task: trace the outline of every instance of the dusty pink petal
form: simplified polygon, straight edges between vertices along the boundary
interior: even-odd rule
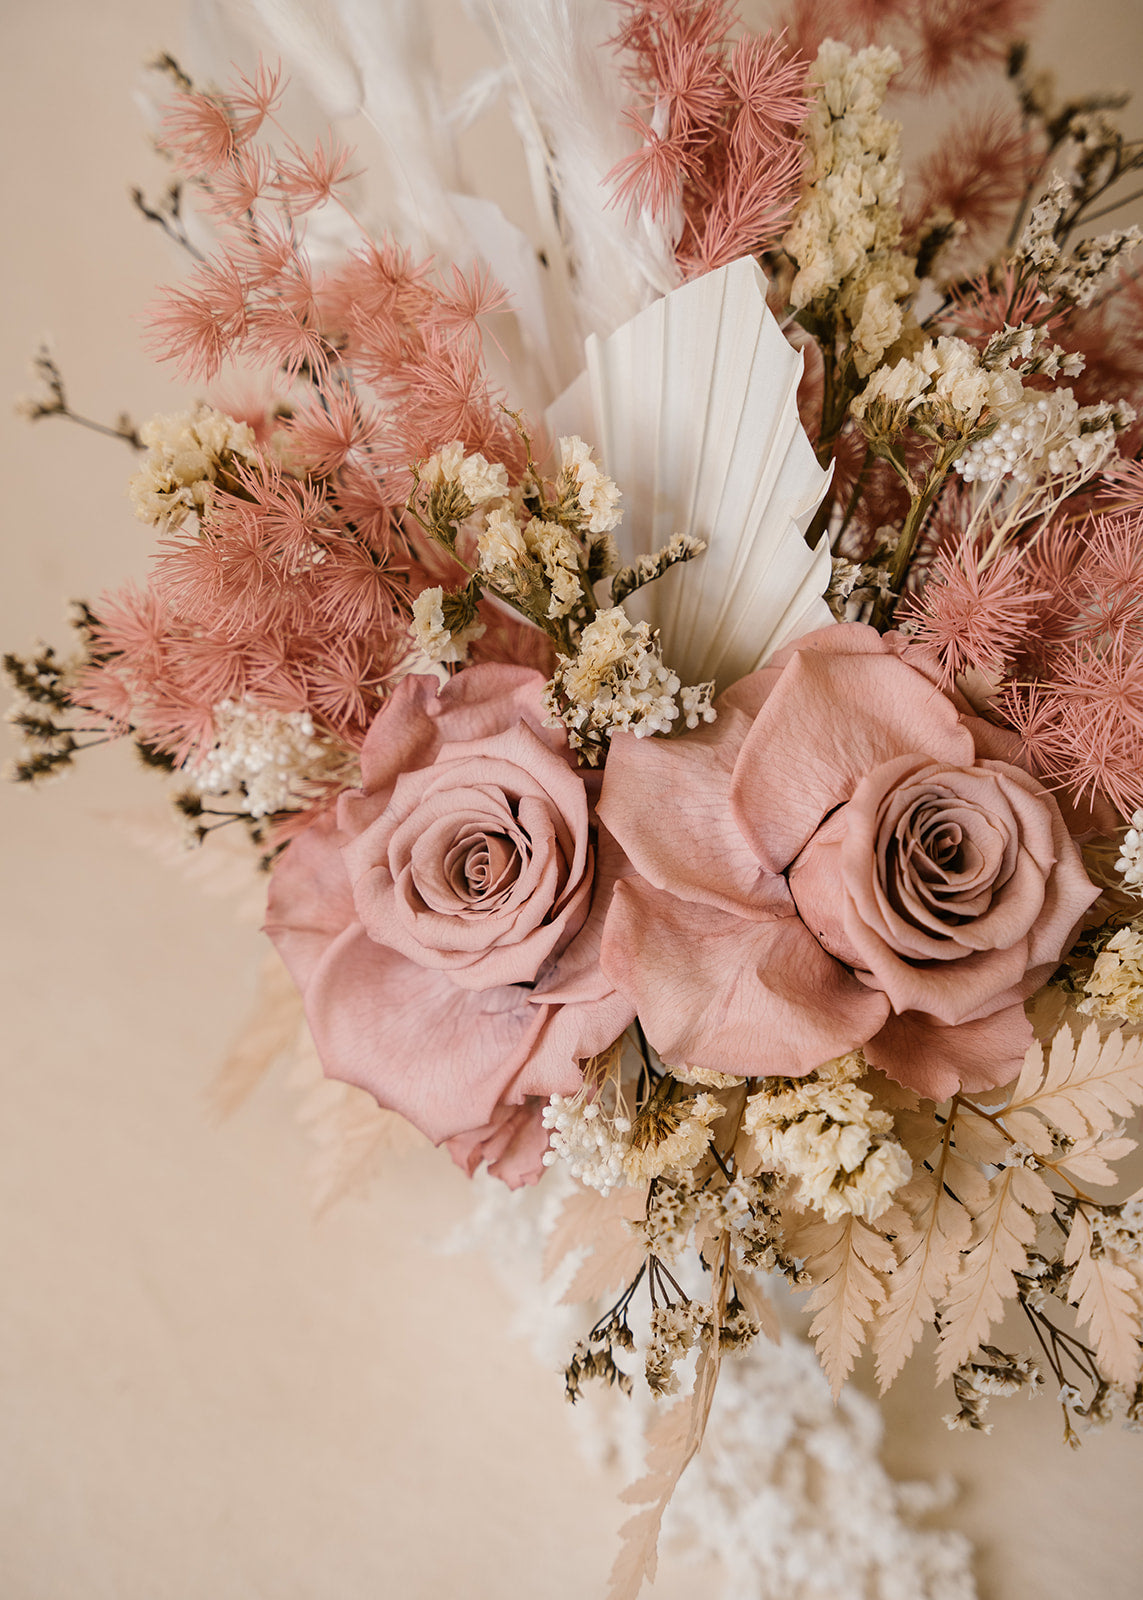
[[[950,766],[972,766],[975,749],[951,702],[894,656],[826,654],[812,650],[798,650],[766,700],[742,746],[731,785],[731,803],[736,822],[763,868],[781,874],[805,846],[824,817],[836,806],[846,803],[866,773],[895,757],[921,752]]]
[[[529,989],[510,985],[477,994],[460,989],[444,975],[418,966],[370,939],[355,917],[334,826],[323,820],[291,845],[274,868],[266,929],[299,987],[319,1056],[328,1075],[367,1089],[383,1105],[399,1112],[437,1142],[489,1121],[498,1103],[523,1097],[525,1073],[552,1009],[534,1006]],[[543,1066],[530,1068],[531,1077],[553,1085],[547,1092],[574,1092],[581,1080],[573,1060],[546,1049]]]
[[[592,871],[587,794],[581,778],[523,721],[486,739],[476,752],[467,744],[443,745],[431,767],[399,775],[381,814],[367,802],[342,805],[341,820],[348,830],[365,823],[347,842],[344,853],[359,916],[372,937],[421,964],[450,972],[458,984],[475,990],[533,980],[542,964],[571,940],[587,913]],[[489,861],[499,861],[490,895],[461,880],[473,860],[483,875]]]
[[[387,793],[401,773],[430,765],[443,745],[486,740],[525,720],[532,724],[537,734],[555,754],[567,749],[562,730],[544,730],[541,700],[544,679],[532,669],[488,663],[466,668],[440,687],[435,677],[411,677],[402,679],[370,728],[361,755],[363,790],[370,794]]]
[[[639,739],[628,733],[612,738],[598,810],[600,817],[621,844],[636,870],[651,884],[686,899],[755,919],[780,912],[790,904],[783,885],[774,875],[764,872],[734,821],[729,804],[731,779],[740,748],[750,726],[748,718],[721,698],[717,720],[679,739]]]
[[[544,1173],[543,1156],[549,1145],[549,1134],[542,1124],[543,1099],[531,1098],[518,1106],[500,1105],[486,1126],[447,1140],[446,1147],[455,1162],[471,1177],[482,1162],[487,1164],[489,1172],[511,1188],[535,1184]]]
[[[822,949],[795,915],[756,923],[712,907],[684,903],[634,878],[617,885],[603,935],[601,967],[619,991],[633,1001],[649,1039],[666,1061],[745,1075],[800,1075],[862,1043],[879,1029],[889,1010],[884,996],[868,991]]]
[[[1033,1034],[1021,1003],[1006,1006],[986,1017],[946,1027],[936,1019],[918,1012],[890,1016],[879,1033],[863,1047],[867,1059],[890,1077],[939,1103],[960,1090],[974,1094],[1009,1083],[1018,1075]]]

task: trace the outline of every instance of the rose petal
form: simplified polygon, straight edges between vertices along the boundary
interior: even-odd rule
[[[604,930],[601,965],[618,990],[633,1000],[650,1041],[666,1061],[745,1075],[801,1075],[857,1046],[879,1029],[889,1009],[885,997],[868,991],[825,953],[796,916],[753,922],[712,907],[684,903],[634,877],[617,884]]]
[[[750,724],[742,713],[727,705],[722,697],[716,722],[688,733],[684,740],[640,739],[625,733],[612,738],[598,812],[645,881],[689,901],[721,908],[747,918],[766,917],[789,908],[784,884],[762,870],[733,820],[729,803],[730,783],[738,753]]]
[[[796,651],[744,739],[731,782],[731,806],[738,826],[760,864],[774,874],[786,871],[831,810],[848,801],[866,773],[895,758],[920,753],[951,766],[971,766],[975,755],[971,737],[960,725],[959,715],[946,697],[893,655],[845,654],[827,655],[813,648]]]
[[[915,1011],[891,1015],[880,1032],[863,1047],[866,1059],[895,1080],[940,1103],[961,1089],[969,1093],[980,1092],[1008,1083],[1018,1075],[1033,1032],[1020,1003],[1002,1007],[987,1017],[946,1026],[937,1019]]]
[[[543,1156],[549,1146],[549,1132],[542,1124],[543,1099],[531,1098],[519,1106],[499,1105],[490,1122],[483,1127],[449,1139],[445,1144],[454,1161],[471,1177],[483,1160],[490,1173],[512,1188],[535,1184],[544,1173]]]

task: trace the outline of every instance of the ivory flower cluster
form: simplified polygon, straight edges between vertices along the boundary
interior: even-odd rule
[[[871,1222],[886,1209],[893,1195],[911,1177],[911,1158],[892,1136],[892,1114],[875,1108],[871,1094],[857,1085],[867,1066],[859,1050],[826,1063],[806,1079],[770,1080],[747,1100],[742,1127],[752,1136],[761,1165],[779,1173],[793,1184],[795,1201],[819,1209],[828,1222],[853,1214]]]
[[[896,50],[871,46],[855,54],[845,44],[826,39],[810,72],[817,94],[805,126],[810,182],[783,243],[798,268],[789,293],[792,306],[822,312],[831,300],[850,330],[855,364],[859,375],[869,374],[906,330],[905,304],[918,287],[914,260],[899,249],[901,230],[899,199],[903,181],[900,158],[900,124],[882,116],[882,105],[889,82],[902,64]]]
[[[212,487],[224,471],[233,471],[235,463],[255,460],[255,440],[251,427],[201,403],[182,413],[154,416],[140,429],[140,438],[149,451],[142,467],[130,480],[128,493],[138,519],[149,524],[177,528],[189,514],[204,512]]]
[[[302,808],[311,802],[314,784],[344,765],[344,755],[319,736],[309,712],[272,712],[248,702],[223,701],[214,712],[215,743],[186,772],[200,795],[236,795],[238,809],[256,819],[284,811]]]

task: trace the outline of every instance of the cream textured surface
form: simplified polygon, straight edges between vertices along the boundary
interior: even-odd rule
[[[164,815],[124,750],[92,755],[82,773],[40,794],[1,789],[3,1110],[0,1140],[0,1584],[3,1600],[407,1600],[601,1597],[620,1516],[617,1473],[583,1464],[555,1378],[506,1332],[511,1302],[480,1255],[441,1258],[428,1247],[468,1212],[468,1186],[444,1159],[410,1143],[368,1195],[314,1221],[307,1196],[308,1146],[283,1083],[269,1082],[230,1123],[213,1125],[205,1090],[253,991],[260,936],[125,836],[124,814]],[[139,351],[136,317],[156,281],[180,271],[161,238],[133,217],[125,188],[162,181],[130,100],[138,59],[181,42],[180,7],[171,0],[9,0],[0,24],[6,249],[0,399],[26,391],[25,358],[50,334],[79,408],[97,416],[178,408],[184,397]],[[886,1462],[902,1478],[953,1471],[965,1494],[947,1520],[977,1541],[981,1592],[993,1600],[1134,1600],[1143,1559],[1143,1441],[1109,1432],[1072,1457],[1060,1448],[1052,1407],[999,1402],[993,1438],[948,1436],[921,1366],[889,1399]],[[62,640],[61,600],[143,573],[147,535],[125,506],[126,450],[51,420],[36,427],[3,422],[5,582],[0,593],[0,641],[17,649],[38,632]],[[1056,0],[1046,38],[1074,88],[1104,85],[1139,67],[1143,20],[1138,0],[1080,7]],[[655,1596],[715,1595],[716,1578],[666,1561]]]

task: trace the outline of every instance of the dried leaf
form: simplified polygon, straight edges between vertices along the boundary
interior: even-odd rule
[[[1135,1277],[1109,1254],[1092,1255],[1093,1231],[1081,1207],[1077,1209],[1065,1248],[1064,1262],[1074,1268],[1068,1298],[1077,1308],[1077,1321],[1090,1329],[1101,1370],[1109,1380],[1131,1390],[1139,1380],[1141,1360],[1140,1327],[1143,1316],[1143,1299]]]
[[[607,1196],[585,1185],[579,1185],[565,1202],[546,1244],[541,1275],[548,1278],[569,1253],[586,1249],[615,1263],[614,1271],[618,1272],[618,1261],[624,1246],[635,1265],[613,1286],[620,1289],[628,1282],[643,1260],[643,1242],[627,1225],[628,1221],[641,1220],[645,1214],[646,1186],[620,1188]],[[593,1259],[589,1255],[563,1299],[568,1303],[608,1293],[612,1285],[582,1294],[572,1292]],[[601,1260],[600,1270],[606,1277],[606,1268]]]
[[[729,1234],[725,1234],[714,1272],[711,1305],[712,1331],[699,1357],[692,1394],[647,1428],[647,1473],[621,1493],[621,1499],[634,1504],[648,1503],[648,1509],[636,1513],[621,1529],[621,1545],[612,1569],[607,1600],[635,1600],[644,1581],[653,1581],[657,1568],[657,1542],[663,1516],[683,1472],[701,1447],[715,1392],[720,1364],[720,1331],[729,1281]]]
[[[1000,1172],[988,1185],[989,1197],[985,1207],[975,1215],[971,1244],[950,1287],[942,1317],[942,1338],[937,1362],[939,1379],[945,1379],[985,1341],[993,1322],[1001,1315],[1004,1301],[1016,1293],[1015,1272],[1026,1268],[1028,1247],[1035,1241],[1036,1227],[1032,1212],[1051,1212],[1055,1196],[1044,1180],[1028,1167],[1016,1166]]]
[[[966,1160],[985,1165],[1001,1164],[1009,1153],[1010,1141],[1000,1129],[987,1117],[966,1102],[959,1109],[955,1130],[956,1151]]]
[[[926,1326],[933,1322],[936,1306],[960,1264],[960,1253],[970,1242],[973,1220],[963,1204],[945,1185],[946,1170],[957,1165],[957,1156],[946,1148],[945,1159],[939,1163],[935,1173],[917,1172],[897,1197],[910,1219],[910,1231],[899,1234],[897,1248],[899,1264],[890,1278],[888,1300],[877,1318],[874,1336],[878,1380],[883,1393],[900,1370]],[[948,1175],[955,1182],[955,1172]]]
[[[791,1240],[791,1248],[805,1259],[805,1266],[815,1285],[808,1306],[816,1313],[809,1331],[816,1344],[820,1360],[836,1398],[865,1339],[865,1329],[887,1297],[879,1273],[892,1271],[895,1260],[893,1246],[883,1235],[856,1217],[849,1217],[836,1223],[814,1222],[799,1229]]]
[[[294,1043],[303,1014],[300,996],[280,958],[271,950],[264,959],[260,969],[255,1000],[248,1018],[208,1091],[212,1111],[221,1118],[231,1114],[251,1093],[277,1059],[287,1052]]]
[[[1098,1133],[1080,1141],[1059,1159],[1045,1164],[1051,1171],[1066,1175],[1082,1184],[1109,1187],[1119,1182],[1121,1176],[1109,1163],[1123,1158],[1137,1148],[1136,1140]]]
[[[1105,1036],[1098,1022],[1090,1021],[1076,1040],[1071,1025],[1062,1026],[1052,1039],[1045,1061],[1043,1045],[1036,1041],[1029,1049],[1006,1116],[1030,1108],[1077,1141],[1110,1128],[1117,1118],[1128,1115],[1134,1106],[1143,1105],[1143,1037],[1112,1031]]]

